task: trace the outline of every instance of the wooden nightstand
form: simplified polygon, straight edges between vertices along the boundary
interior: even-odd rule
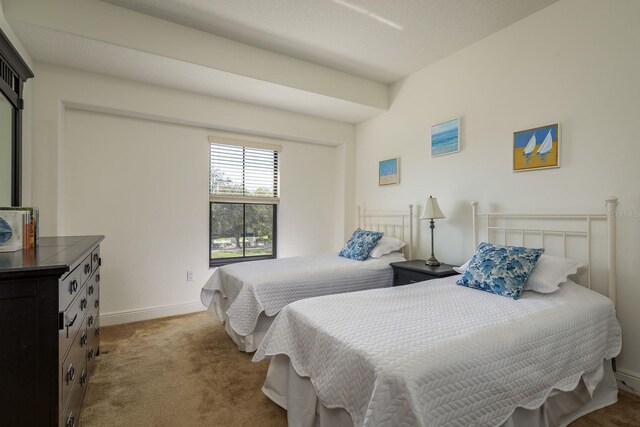
[[[423,281],[447,277],[457,274],[459,274],[453,270],[454,265],[442,264],[436,267],[426,265],[424,260],[413,260],[401,262],[391,263],[389,265],[393,268],[394,274],[393,286],[399,286]]]

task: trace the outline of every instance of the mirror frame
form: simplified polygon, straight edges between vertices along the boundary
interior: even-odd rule
[[[11,206],[20,206],[21,202],[21,181],[22,147],[22,111],[24,107],[23,95],[24,83],[30,78],[35,76],[3,31],[0,28],[0,91],[13,106],[12,129],[12,171]]]

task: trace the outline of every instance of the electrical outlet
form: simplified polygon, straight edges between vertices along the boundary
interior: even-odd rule
[[[187,273],[187,281],[194,281],[195,279],[195,275],[194,271],[190,270],[188,270]]]

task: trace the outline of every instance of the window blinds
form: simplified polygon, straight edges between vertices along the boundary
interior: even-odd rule
[[[223,201],[245,203],[266,203],[275,204],[279,202],[278,193],[279,186],[278,151],[270,148],[260,148],[242,145],[231,145],[216,143],[210,143],[210,201]]]

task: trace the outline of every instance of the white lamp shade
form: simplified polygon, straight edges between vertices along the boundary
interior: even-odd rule
[[[420,219],[423,220],[430,219],[428,220],[435,219],[444,219],[445,216],[440,209],[437,202],[437,199],[430,196],[426,201],[424,210]]]

